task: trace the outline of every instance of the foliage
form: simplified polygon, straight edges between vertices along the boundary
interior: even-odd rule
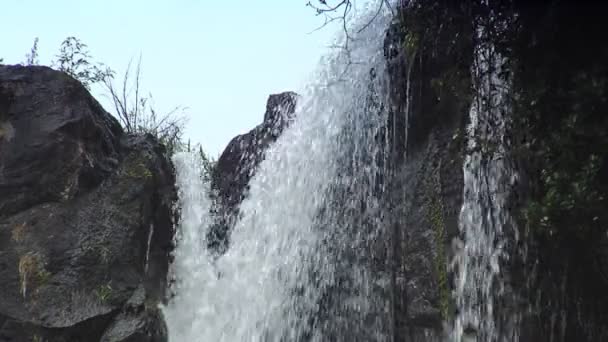
[[[181,144],[183,129],[185,124],[184,107],[178,106],[167,112],[160,114],[154,108],[152,95],[143,96],[140,89],[141,83],[141,56],[132,76],[131,61],[128,65],[122,80],[117,87],[115,84],[114,73],[107,73],[103,79],[103,83],[108,91],[117,115],[126,131],[130,133],[139,134],[151,134],[167,147],[169,154],[175,152],[177,147]]]
[[[39,64],[38,51],[38,45],[39,39],[37,36],[34,40],[33,46],[28,54],[26,54],[26,60],[25,65],[37,65]]]
[[[65,72],[79,81],[88,89],[94,84],[101,83],[107,92],[114,108],[116,115],[127,132],[133,134],[151,134],[166,146],[169,154],[173,153],[181,141],[185,120],[183,114],[185,107],[177,106],[168,112],[160,113],[155,109],[152,95],[143,96],[141,89],[141,56],[133,73],[130,61],[121,81],[116,82],[114,70],[102,63],[94,63],[86,44],[75,37],[67,37],[62,43],[59,51],[53,64],[61,71]],[[37,59],[37,38],[31,54],[33,61]]]
[[[608,71],[608,37],[604,34],[605,19],[601,10],[594,6],[572,6],[572,2],[554,2],[546,5],[529,7],[519,12],[517,24],[509,26],[514,31],[504,51],[512,56],[509,67],[513,77],[512,91],[514,128],[511,137],[522,183],[514,197],[521,209],[520,227],[525,228],[521,258],[525,266],[520,272],[525,276],[534,275],[525,280],[530,302],[541,297],[551,298],[539,311],[540,330],[552,335],[555,327],[546,323],[560,310],[567,310],[568,334],[572,340],[600,341],[605,336],[607,299],[606,294],[606,246],[608,232],[608,81],[605,76]]]
[[[94,65],[91,61],[92,59],[86,44],[82,43],[77,37],[67,37],[61,44],[59,53],[56,56],[57,60],[53,62],[57,69],[66,73],[81,82],[89,91],[91,85],[102,81],[113,76],[114,72],[109,68],[100,63]]]
[[[600,218],[604,216],[602,204],[604,200],[604,195],[596,183],[599,176],[601,157],[592,153],[584,164],[572,163],[564,159],[549,156],[547,150],[540,151],[540,157],[548,164],[540,170],[540,195],[531,201],[523,211],[528,224],[536,229],[536,233],[552,235],[565,232],[563,228],[583,237],[589,233],[589,229],[599,223]],[[565,151],[568,143],[562,142]],[[560,231],[556,230],[561,227]]]
[[[184,148],[182,137],[186,119],[184,113],[187,108],[182,106],[176,106],[172,109],[162,113],[156,110],[152,94],[142,95],[141,84],[141,56],[139,59],[136,68],[132,70],[130,61],[121,80],[117,81],[114,70],[102,63],[94,62],[87,45],[77,38],[70,35],[61,43],[59,51],[51,65],[57,69],[66,73],[80,82],[90,91],[92,84],[101,84],[107,92],[114,108],[114,113],[119,119],[124,129],[130,134],[151,134],[166,146],[168,155]],[[34,43],[30,51],[26,56],[25,65],[37,65],[39,61],[38,45],[39,39],[35,38]],[[211,161],[205,157],[206,168],[210,169]],[[4,60],[0,58],[0,64]]]
[[[214,169],[217,163],[216,159],[209,156],[204,152],[203,148],[199,144],[199,151],[198,151],[201,159],[202,165],[203,173],[202,178],[210,182],[212,177]]]
[[[607,169],[608,165],[608,118],[605,113],[608,108],[608,80],[601,76],[608,72],[605,61],[608,56],[608,49],[599,49],[598,53],[588,54],[579,53],[589,45],[579,39],[583,32],[595,32],[593,22],[582,25],[562,25],[557,29],[562,31],[558,34],[552,29],[539,30],[533,34],[523,31],[514,45],[518,58],[511,63],[515,74],[515,117],[517,128],[517,155],[524,163],[531,178],[540,180],[531,187],[531,198],[522,213],[531,232],[540,236],[564,239],[576,238],[591,242],[606,233],[608,189]],[[596,37],[588,37],[597,46],[606,46],[601,42],[607,40],[598,32]],[[570,13],[565,11],[561,20],[572,20]]]

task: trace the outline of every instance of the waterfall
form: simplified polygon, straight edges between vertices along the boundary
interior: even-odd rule
[[[311,83],[301,94],[296,110],[296,119],[267,151],[249,184],[249,195],[241,202],[239,217],[231,231],[229,249],[222,255],[214,259],[206,249],[205,235],[211,220],[209,216],[209,186],[200,178],[200,166],[195,156],[187,153],[175,155],[180,215],[176,239],[175,260],[171,270],[173,296],[163,311],[166,318],[171,342],[220,341],[242,341],[351,340],[348,336],[379,341],[388,340],[389,306],[387,292],[390,278],[383,253],[388,249],[381,201],[382,183],[379,177],[384,151],[379,141],[386,131],[387,115],[381,94],[387,94],[382,43],[391,16],[386,9],[378,16],[375,4],[358,21],[351,33],[347,49],[339,49],[321,60],[320,66]]]
[[[514,223],[507,209],[507,202],[510,190],[516,182],[517,175],[509,160],[508,153],[509,143],[508,136],[510,108],[508,99],[509,91],[509,80],[502,75],[502,67],[506,60],[494,47],[487,31],[488,26],[479,26],[472,71],[475,93],[469,113],[469,117],[467,153],[463,167],[464,175],[463,203],[460,214],[459,227],[462,239],[454,260],[456,274],[455,297],[458,311],[452,335],[454,341],[518,341],[517,330],[512,322],[513,317],[501,318],[509,314],[496,312],[495,304],[505,293],[505,285],[502,278],[501,266],[508,257],[506,246],[510,230]]]

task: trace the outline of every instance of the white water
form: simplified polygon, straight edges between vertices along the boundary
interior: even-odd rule
[[[380,272],[372,274],[369,268],[369,257],[383,247],[375,245],[382,233],[381,209],[373,197],[377,171],[374,160],[380,152],[374,140],[382,132],[386,113],[370,109],[370,86],[385,94],[384,61],[382,46],[389,16],[381,15],[349,44],[349,55],[342,50],[321,61],[321,68],[312,84],[303,92],[296,110],[296,119],[269,150],[250,183],[249,195],[240,206],[240,218],[232,229],[229,248],[225,254],[214,260],[206,249],[205,235],[210,224],[208,186],[200,179],[201,165],[194,155],[182,154],[174,156],[179,194],[180,221],[177,230],[175,260],[170,275],[176,280],[171,289],[174,296],[164,310],[171,342],[222,341],[294,341],[300,339],[321,341],[337,335],[347,341],[346,335],[367,336],[365,340],[387,340],[385,326],[388,322],[388,303],[384,300],[388,277]],[[338,303],[323,304],[324,295],[334,290],[340,281]],[[347,213],[361,210],[361,203],[365,203],[364,213],[355,218]],[[370,71],[373,67],[378,77],[370,82]],[[362,16],[361,23],[366,23],[373,12],[369,16]]]
[[[464,181],[463,204],[460,215],[459,228],[463,239],[454,259],[456,274],[455,299],[458,310],[452,337],[455,342],[466,341],[490,342],[499,341],[518,341],[517,330],[512,326],[507,328],[508,321],[498,322],[500,314],[495,311],[495,303],[504,293],[504,284],[501,278],[501,265],[508,256],[505,250],[507,228],[514,223],[507,210],[507,200],[517,176],[508,159],[508,137],[510,108],[508,103],[509,81],[500,78],[501,67],[505,61],[485,37],[486,32],[483,27],[478,30],[480,45],[476,47],[472,76],[475,83],[476,94],[469,113],[468,144],[464,167]],[[503,325],[505,332],[499,332],[498,326]]]

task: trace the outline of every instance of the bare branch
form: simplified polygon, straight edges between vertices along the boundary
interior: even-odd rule
[[[322,28],[335,21],[342,21],[343,30],[346,36],[346,45],[351,38],[347,29],[347,17],[349,13],[352,8],[352,4],[351,0],[342,0],[333,6],[328,4],[326,0],[317,0],[321,5],[316,5],[309,1],[306,5],[316,11],[316,15],[324,15],[324,24],[312,31],[311,33],[316,31]],[[340,16],[332,16],[332,14],[337,12],[341,12]]]
[[[376,19],[381,12],[382,9],[385,4],[385,2],[390,10],[390,5],[386,2],[389,0],[382,0],[384,1],[380,1],[379,4],[378,8],[373,17],[364,25],[356,32],[359,33],[360,33],[369,27],[374,20]]]
[[[161,142],[167,146],[169,153],[173,152],[182,145],[181,140],[182,133],[185,125],[185,117],[183,114],[186,108],[178,105],[169,111],[159,115],[154,106],[152,95],[142,96],[141,87],[141,54],[135,71],[131,70],[132,62],[131,60],[128,65],[121,81],[119,91],[114,85],[113,78],[107,77],[104,83],[113,102],[117,115],[128,133],[143,134],[152,134]]]
[[[331,23],[335,21],[340,20],[343,18],[341,17],[332,17],[328,15],[325,15],[324,17],[325,22],[321,25],[308,33],[309,34],[311,34],[322,29]]]
[[[324,23],[309,33],[317,31],[336,21],[341,21],[342,30],[344,33],[344,41],[341,48],[345,53],[345,57],[347,60],[345,69],[342,75],[346,73],[349,67],[357,62],[353,61],[349,49],[350,42],[356,39],[356,36],[352,36],[348,26],[348,17],[354,7],[354,0],[342,0],[332,5],[327,3],[330,0],[317,0],[319,4],[313,4],[310,0],[306,5],[316,11],[316,15],[324,15]],[[358,34],[369,28],[382,12],[383,8],[388,8],[392,13],[393,11],[388,0],[379,0],[377,8],[374,13],[374,14],[364,25],[357,29],[355,33]],[[331,47],[336,47],[335,45]]]
[[[318,6],[313,4],[309,1],[306,5],[316,10],[318,15],[329,12],[333,12],[337,10],[339,8],[346,5],[350,5],[351,0],[343,0],[334,6],[331,6],[327,4],[326,0],[318,0],[321,5],[322,6]]]

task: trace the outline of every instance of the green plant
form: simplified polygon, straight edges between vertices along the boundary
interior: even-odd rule
[[[37,36],[34,40],[33,46],[28,54],[26,54],[26,60],[25,65],[37,65],[39,64],[38,53],[38,45],[39,39]]]
[[[530,227],[536,227],[536,233],[553,235],[557,226],[561,226],[565,221],[572,225],[568,228],[575,232],[585,233],[590,227],[590,223],[599,219],[599,212],[603,211],[601,203],[604,199],[603,195],[595,185],[596,178],[599,174],[601,158],[593,153],[584,165],[571,165],[567,167],[553,169],[543,168],[540,173],[543,194],[540,198],[530,201],[523,211],[524,217]]]
[[[150,93],[144,96],[141,90],[141,56],[133,73],[130,61],[121,82],[115,83],[115,71],[103,63],[95,62],[89,51],[88,46],[78,38],[71,36],[64,39],[54,60],[51,64],[54,68],[64,72],[80,82],[89,91],[93,84],[102,84],[109,95],[115,110],[114,115],[118,118],[126,131],[133,134],[151,134],[167,147],[168,154],[172,154],[182,143],[182,134],[186,120],[184,114],[186,108],[182,106],[177,106],[170,110],[162,113],[156,110],[153,98]],[[26,56],[25,65],[35,65],[39,64],[38,45],[39,39],[35,38],[34,43],[30,51]],[[6,133],[0,127],[0,137]],[[4,59],[0,59],[1,64]]]
[[[410,61],[413,59],[419,47],[420,43],[420,36],[415,32],[411,31],[411,32],[406,33],[405,38],[403,43],[403,47],[405,50]]]
[[[115,108],[115,112],[126,131],[130,133],[141,134],[151,134],[167,147],[169,154],[172,154],[182,142],[181,142],[185,121],[183,114],[186,108],[178,106],[167,112],[160,114],[154,107],[152,93],[146,96],[142,95],[140,87],[141,73],[141,55],[133,74],[132,75],[131,62],[129,62],[122,80],[118,86],[114,84],[114,73],[109,73],[103,78],[103,82],[109,94]]]
[[[97,298],[103,303],[107,303],[111,298],[113,291],[113,290],[110,283],[103,285],[101,285],[94,291]]]
[[[104,81],[106,79],[113,76],[114,71],[100,63],[94,65],[86,44],[82,43],[77,37],[67,37],[61,44],[59,53],[56,56],[57,60],[52,64],[56,64],[57,69],[66,73],[81,82],[88,90],[92,84]]]
[[[203,168],[202,172],[203,172],[202,178],[207,181],[210,181],[214,172],[215,167],[217,163],[217,160],[213,158],[208,156],[208,154],[204,152],[202,146],[199,146],[199,153],[202,163]]]

